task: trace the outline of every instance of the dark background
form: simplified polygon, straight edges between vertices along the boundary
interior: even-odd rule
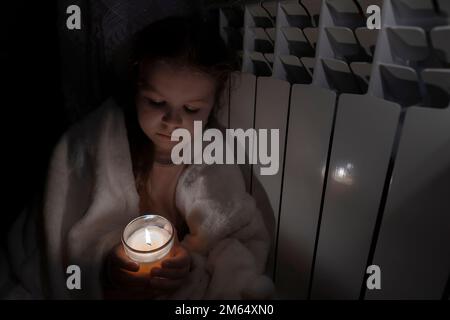
[[[9,1],[2,4],[1,14],[2,32],[1,58],[2,82],[2,124],[4,142],[3,158],[5,162],[3,168],[6,173],[6,178],[3,182],[3,186],[6,193],[4,209],[2,213],[1,233],[3,241],[11,223],[22,209],[30,202],[33,195],[42,189],[49,155],[54,144],[58,137],[68,125],[68,119],[63,107],[64,102],[61,87],[61,80],[59,48],[59,41],[56,26],[56,1]]]

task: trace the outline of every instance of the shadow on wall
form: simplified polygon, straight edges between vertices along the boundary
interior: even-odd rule
[[[116,86],[121,86],[126,78],[128,67],[132,35],[150,23],[171,15],[180,15],[190,13],[199,8],[200,0],[136,0],[132,1],[120,0],[79,0],[75,2],[71,0],[62,0],[58,2],[59,35],[62,64],[62,82],[64,98],[64,106],[71,124],[98,106],[112,94]],[[81,9],[82,21],[81,30],[75,31],[66,29],[66,8],[76,3]]]

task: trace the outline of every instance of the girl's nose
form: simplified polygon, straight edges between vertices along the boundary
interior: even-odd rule
[[[182,120],[182,119],[179,113],[173,110],[168,110],[168,111],[164,113],[162,120],[165,123],[175,125],[181,124]]]

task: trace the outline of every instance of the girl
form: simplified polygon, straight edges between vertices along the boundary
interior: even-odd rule
[[[134,51],[134,85],[132,93],[109,100],[101,107],[65,133],[55,149],[50,166],[43,206],[43,248],[18,248],[30,254],[15,259],[17,264],[34,261],[43,273],[39,280],[30,279],[30,274],[18,272],[18,276],[34,296],[65,298],[239,299],[246,298],[269,298],[273,292],[272,282],[264,273],[272,238],[273,214],[269,212],[264,214],[270,221],[266,223],[254,200],[246,191],[239,167],[234,165],[174,165],[171,160],[171,151],[175,144],[169,137],[176,128],[185,128],[193,135],[194,121],[199,120],[207,127],[219,127],[215,118],[225,88],[235,67],[225,46],[219,35],[197,17],[171,17],[152,24],[138,34]],[[138,264],[127,257],[120,243],[120,235],[127,222],[147,212],[160,214],[170,220],[175,227],[177,239],[172,251],[160,268],[154,268],[149,275],[141,276]],[[68,266],[77,266],[81,272],[81,283],[69,285]],[[32,238],[35,232],[28,232],[26,238]],[[17,222],[16,230],[21,228]]]

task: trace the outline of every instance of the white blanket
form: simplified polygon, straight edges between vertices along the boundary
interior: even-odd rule
[[[50,164],[43,203],[20,216],[9,236],[9,249],[12,272],[21,283],[9,294],[9,298],[48,298],[69,299],[73,298],[102,299],[101,273],[105,256],[113,246],[119,242],[123,228],[131,220],[139,215],[139,200],[133,175],[125,124],[122,111],[111,98],[101,107],[71,128],[61,138],[54,150]],[[274,289],[271,279],[264,275],[272,239],[265,225],[261,211],[257,207],[255,201],[246,191],[241,172],[237,165],[191,165],[181,174],[176,191],[176,206],[186,221],[190,231],[181,243],[192,255],[193,266],[185,285],[165,299],[240,299],[244,298],[263,299],[272,297]],[[81,269],[81,290],[69,290],[66,285],[66,269],[68,265],[78,265]],[[41,225],[43,232],[39,232]]]

